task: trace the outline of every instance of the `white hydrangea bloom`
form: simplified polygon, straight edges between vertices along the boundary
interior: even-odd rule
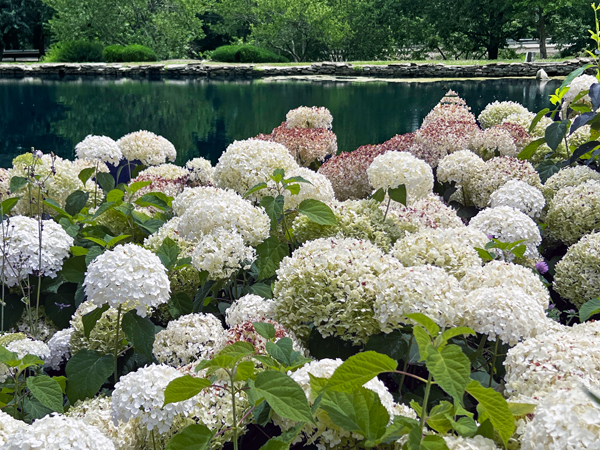
[[[96,427],[106,436],[112,440],[117,450],[138,450],[142,448],[144,436],[143,431],[139,425],[139,420],[132,420],[126,423],[120,421],[115,425],[112,419],[111,408],[111,401],[110,397],[98,396],[100,397],[89,398],[83,401],[77,401],[65,414],[65,416],[80,419],[88,425]]]
[[[574,167],[565,167],[547,179],[544,185],[544,193],[548,200],[551,200],[558,191],[563,188],[569,186],[576,186],[582,184],[587,181],[592,180],[600,181],[600,173],[585,165],[578,165]]]
[[[191,255],[195,243],[184,239],[179,236],[178,229],[180,217],[175,216],[164,224],[154,233],[148,236],[144,241],[144,247],[155,253],[156,253],[167,237],[176,242],[178,245],[181,252],[180,257],[186,257]]]
[[[356,343],[364,342],[369,336],[380,332],[380,326],[373,313],[373,303],[375,299],[375,283],[383,273],[401,264],[394,258],[385,254],[370,242],[348,238],[323,238],[308,242],[294,252],[291,257],[284,258],[277,272],[277,279],[273,290],[276,303],[276,319],[288,329],[291,329],[301,337],[306,338],[310,330],[308,324],[312,322],[323,337],[334,335]]]
[[[149,166],[163,164],[168,160],[175,161],[177,153],[173,144],[163,137],[148,131],[142,130],[125,135],[116,142],[122,152],[124,158],[129,161],[138,160],[143,164]]]
[[[0,448],[5,443],[8,437],[16,433],[20,428],[24,428],[28,426],[28,424],[22,421],[13,418],[13,417],[1,410],[0,411]]]
[[[226,229],[220,228],[215,230],[210,234],[202,236],[192,252],[192,265],[199,271],[207,271],[210,279],[214,280],[225,279],[241,269],[249,269],[252,263],[256,258],[256,251],[253,247],[245,246],[243,237],[235,232],[230,231]]]
[[[532,218],[536,218],[540,216],[546,203],[543,193],[539,189],[519,180],[510,180],[496,191],[490,197],[490,206],[493,208],[501,206],[509,206],[518,210],[526,214]]]
[[[572,385],[576,381],[589,383],[596,379],[600,369],[600,322],[587,322],[583,324],[577,324],[572,327],[561,326],[528,339],[509,349],[504,364],[506,369],[505,384],[507,394],[512,398],[525,398],[530,402],[537,402],[553,391]]]
[[[547,318],[543,307],[531,296],[521,289],[508,287],[490,288],[485,287],[470,291],[458,306],[464,310],[458,314],[462,316],[462,325],[470,327],[478,333],[487,334],[489,339],[495,341],[498,337],[502,342],[513,345],[523,339],[527,339],[545,331],[547,327],[546,323],[551,320]]]
[[[89,425],[79,419],[66,417],[62,415],[50,415],[33,422],[30,426],[17,428],[14,433],[7,437],[6,441],[2,447],[3,450],[25,450],[29,449],[52,450],[116,450],[113,442],[94,426]]]
[[[578,94],[585,90],[589,90],[592,84],[598,83],[598,80],[595,76],[583,74],[573,79],[570,84],[567,93],[563,97],[563,102],[567,105],[573,102],[573,101]],[[577,102],[592,104],[588,93]]]
[[[166,163],[158,165],[149,167],[138,174],[139,177],[147,176],[158,177],[163,178],[168,180],[187,179],[189,177],[189,173],[186,169],[176,165],[169,163]]]
[[[223,189],[231,189],[244,196],[249,189],[262,182],[268,182],[275,169],[284,169],[286,174],[298,169],[298,165],[285,146],[277,143],[261,140],[250,139],[242,141],[236,141],[228,146],[225,152],[221,155],[215,168],[214,178],[217,186]],[[258,191],[249,197],[254,200],[260,200],[264,194],[264,191]]]
[[[117,309],[120,305],[133,304],[139,316],[145,317],[149,308],[168,302],[170,290],[170,284],[165,267],[157,256],[148,250],[133,244],[120,245],[96,257],[88,266],[83,285],[87,297],[98,307],[106,304]]]
[[[85,139],[77,144],[75,148],[75,151],[78,158],[86,159],[92,161],[99,161],[106,162],[117,165],[123,156],[121,150],[115,141],[109,137],[103,136],[88,135]]]
[[[469,142],[469,148],[478,155],[485,160],[489,160],[495,156],[508,156],[516,157],[519,153],[512,137],[509,132],[500,128],[492,127],[475,134],[471,138]],[[497,155],[496,152],[500,153]]]
[[[170,428],[175,417],[179,414],[186,414],[190,412],[194,403],[194,398],[181,402],[171,403],[163,407],[165,389],[170,382],[183,375],[176,369],[169,366],[152,364],[122,377],[116,385],[112,397],[112,417],[116,424],[120,420],[124,422],[139,418],[149,432],[155,429],[160,433],[166,433]]]
[[[286,174],[286,178],[296,177],[299,176],[311,183],[299,183],[300,189],[299,194],[293,195],[287,190],[284,191],[284,205],[285,209],[295,209],[303,201],[307,199],[313,199],[325,202],[329,202],[335,199],[335,194],[331,183],[328,178],[307,168],[301,168],[290,171],[292,172]]]
[[[185,190],[173,203],[175,214],[182,213],[177,227],[177,231],[180,237],[189,241],[201,240],[204,235],[210,235],[220,228],[228,232],[240,234],[247,245],[257,245],[269,236],[270,226],[270,220],[262,207],[256,207],[236,193],[232,191],[208,187],[200,187]]]
[[[215,170],[210,161],[202,157],[198,157],[191,160],[186,163],[185,167],[189,172],[189,179],[192,184],[196,186],[210,186],[214,184],[214,174]]]
[[[227,325],[231,327],[244,322],[259,322],[265,319],[275,319],[275,301],[270,299],[265,299],[257,295],[249,294],[238,299],[226,310],[225,319]]]
[[[71,336],[74,330],[73,328],[66,328],[55,333],[47,344],[50,350],[50,355],[46,362],[46,364],[54,370],[58,370],[63,361],[67,361],[71,357],[70,346],[70,342]]]
[[[324,414],[317,414],[316,426],[306,425],[295,442],[299,442],[304,438],[308,444],[313,443],[321,450],[340,448],[351,448],[356,446],[358,441],[362,439],[359,435],[351,433],[337,426]],[[337,368],[344,362],[340,359],[324,359],[309,363],[294,372],[289,373],[290,377],[302,387],[310,405],[316,399],[311,390],[309,374],[315,377],[329,379]],[[387,410],[391,420],[396,415],[403,415],[413,419],[417,419],[414,411],[408,408],[400,408],[394,403],[393,398],[383,383],[378,378],[374,378],[363,385],[363,387],[372,391],[378,395],[382,404]],[[294,422],[275,416],[273,421],[285,430],[293,426]]]
[[[406,152],[388,152],[376,157],[367,170],[368,178],[371,185],[376,190],[381,188],[385,190],[398,187],[399,185],[404,184],[406,188],[407,196],[407,202],[412,203],[431,194],[433,187],[433,173],[430,165]]]
[[[449,182],[453,181],[458,184],[462,184],[470,178],[473,171],[481,170],[484,164],[484,160],[481,157],[469,150],[461,150],[448,155],[441,160],[438,165],[436,175],[439,182]]]
[[[198,360],[209,359],[215,353],[215,349],[221,348],[225,339],[225,331],[220,322],[214,315],[198,313],[186,315],[170,322],[165,329],[156,334],[153,348],[153,352],[159,362],[176,367],[182,366]]]
[[[483,232],[469,227],[463,226],[459,226],[461,227],[446,228],[445,232],[449,237],[449,239],[454,239],[456,241],[474,248],[484,248],[489,241],[488,236]]]
[[[413,267],[400,267],[387,271],[378,278],[376,284],[376,298],[373,306],[375,317],[380,323],[382,331],[388,333],[406,323],[406,315],[413,313],[422,313],[428,316],[442,327],[458,326],[459,303],[463,302],[464,293],[456,279],[438,267],[424,265]]]
[[[521,450],[596,450],[600,449],[600,407],[584,390],[582,386],[575,385],[568,389],[561,389],[553,391],[535,409],[533,418],[527,425],[521,440]],[[598,386],[594,385],[593,390],[598,396]]]
[[[388,216],[399,228],[411,231],[416,231],[428,228],[452,228],[465,227],[462,221],[457,215],[455,210],[444,203],[442,199],[436,194],[429,194],[428,196],[413,203],[406,206],[394,201],[391,202]],[[384,212],[387,205],[380,205],[380,207]]]
[[[502,123],[504,119],[513,114],[520,114],[529,113],[528,109],[522,105],[516,102],[508,101],[498,102],[500,101],[494,101],[486,106],[477,118],[483,129],[489,128],[495,125]]]
[[[288,128],[322,128],[331,129],[333,118],[329,110],[324,107],[308,107],[303,106],[290,110],[286,115],[286,121],[285,123]]]
[[[520,125],[527,130],[528,130],[535,117],[535,114],[529,111],[522,113],[516,113],[508,115],[505,119],[502,120],[502,123],[514,123]],[[539,138],[544,136],[546,128],[554,122],[551,118],[544,116],[540,120],[536,125],[530,134],[535,138]]]
[[[474,268],[466,271],[465,275],[461,280],[461,286],[465,291],[470,292],[480,288],[517,288],[521,289],[528,295],[534,298],[544,310],[548,308],[550,301],[550,295],[548,290],[537,275],[531,270],[520,265],[501,261],[491,261],[482,267]]]
[[[498,448],[493,440],[492,440],[479,435],[468,438],[457,436],[443,436],[444,440],[445,440],[449,450],[498,450]]]
[[[0,280],[10,287],[14,286],[28,276],[40,273],[44,276],[55,278],[57,273],[62,268],[63,260],[70,255],[70,248],[75,240],[67,234],[61,226],[52,220],[42,220],[41,264],[40,266],[39,241],[39,225],[37,220],[23,216],[14,216],[2,222],[4,240],[3,249],[0,253],[0,266],[4,266],[4,270],[0,274]]]
[[[559,240],[568,245],[574,244],[581,238],[597,229],[600,218],[600,181],[590,180],[576,186],[567,186],[559,190],[550,202],[546,220],[549,234],[554,238]]]
[[[494,237],[503,242],[515,242],[521,240],[526,240],[522,244],[526,246],[526,250],[524,256],[527,258],[539,259],[539,254],[537,248],[541,243],[541,237],[539,229],[537,225],[529,216],[518,210],[509,206],[501,206],[493,208],[487,208],[476,215],[470,222],[469,227],[474,228]],[[514,259],[514,255],[511,253],[505,256],[510,260]]]
[[[9,342],[5,347],[8,350],[17,354],[19,359],[21,359],[29,354],[34,355],[45,361],[50,357],[51,353],[49,346],[45,343],[41,341],[27,338]]]

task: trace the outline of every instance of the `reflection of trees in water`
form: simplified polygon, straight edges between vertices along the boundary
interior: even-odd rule
[[[162,135],[173,142],[178,151],[178,164],[197,156],[209,157],[214,163],[229,143],[269,132],[283,121],[288,110],[301,106],[327,106],[334,116],[333,131],[337,133],[339,150],[351,150],[368,143],[380,143],[395,135],[413,131],[449,88],[465,98],[476,115],[490,102],[508,100],[519,101],[534,112],[547,106],[547,95],[557,87],[559,82],[551,81],[542,90],[535,80],[502,79],[498,80],[389,83],[286,82],[190,80],[108,80],[52,81],[0,80],[0,96],[3,100],[0,119],[0,166],[8,166],[13,156],[34,146],[46,152],[53,151],[62,157],[72,157],[74,145],[89,134],[104,134],[116,139],[129,132],[146,129]]]

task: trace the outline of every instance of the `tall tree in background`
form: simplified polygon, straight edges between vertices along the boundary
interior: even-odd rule
[[[42,0],[55,10],[55,15],[49,22],[56,41],[67,41],[79,39],[95,40],[107,45],[114,44],[141,44],[152,48],[160,58],[179,57],[186,56],[190,40],[204,37],[202,23],[198,16],[206,10],[201,0],[133,0],[125,2],[121,0]]]
[[[11,49],[34,48],[39,50],[42,55],[44,54],[45,40],[44,25],[51,16],[51,10],[39,0],[0,0],[0,58],[4,49]]]

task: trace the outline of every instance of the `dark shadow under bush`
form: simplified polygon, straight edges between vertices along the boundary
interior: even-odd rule
[[[287,58],[283,57],[265,49],[249,45],[229,45],[227,46],[222,46],[214,50],[211,57],[212,61],[227,62],[256,63],[281,62],[290,62]]]

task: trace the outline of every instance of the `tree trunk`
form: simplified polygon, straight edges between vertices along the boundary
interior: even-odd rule
[[[33,48],[39,50],[41,56],[45,56],[45,38],[42,25],[43,24],[39,23],[34,25],[33,30],[33,39],[32,37],[33,44]]]
[[[0,36],[0,62],[2,62],[3,58],[4,49],[4,45],[3,36]]]
[[[488,59],[491,60],[496,60],[498,59],[499,45],[497,44],[491,44],[487,49],[488,55]]]
[[[539,13],[538,20],[536,24],[539,40],[540,59],[547,59],[546,39],[547,35],[546,32],[545,19],[543,14],[543,10],[540,8],[538,12]]]

